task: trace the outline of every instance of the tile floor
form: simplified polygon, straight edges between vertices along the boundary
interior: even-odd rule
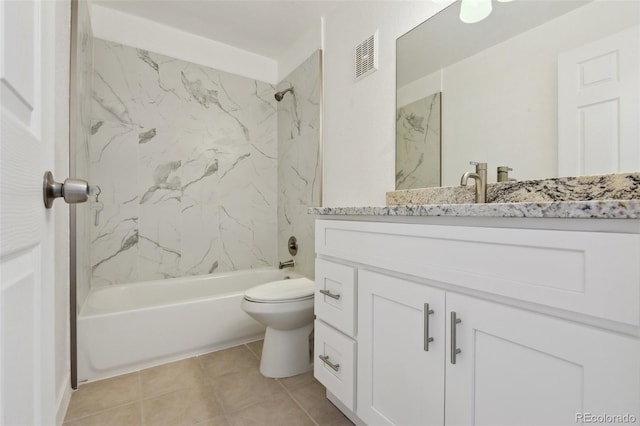
[[[266,379],[259,372],[259,360],[262,348],[262,341],[248,344],[104,380],[83,385],[73,394],[67,413],[64,426],[77,426],[195,425],[202,426],[235,425],[353,425],[350,421],[325,398],[325,388],[309,373],[285,379]]]

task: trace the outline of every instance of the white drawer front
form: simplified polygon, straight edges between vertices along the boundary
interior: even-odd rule
[[[315,313],[318,318],[331,325],[346,334],[353,337],[355,334],[355,307],[356,303],[355,290],[355,268],[319,259],[316,259],[315,284]]]
[[[314,364],[314,376],[349,409],[355,411],[354,401],[355,397],[355,341],[316,319],[315,323]]]
[[[640,325],[640,269],[637,264],[640,257],[640,234],[500,228],[336,221],[320,221],[316,222],[316,249],[317,253],[468,288],[634,325]]]

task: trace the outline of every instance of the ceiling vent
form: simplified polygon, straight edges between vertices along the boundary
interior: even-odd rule
[[[378,68],[378,30],[355,48],[355,81],[359,80],[377,70]]]

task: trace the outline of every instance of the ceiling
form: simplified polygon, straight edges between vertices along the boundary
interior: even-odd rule
[[[277,58],[310,29],[319,26],[320,17],[326,16],[339,5],[340,1],[318,1],[308,0],[286,1],[247,1],[241,0],[229,1],[207,0],[94,0],[92,3],[153,21],[270,58]]]

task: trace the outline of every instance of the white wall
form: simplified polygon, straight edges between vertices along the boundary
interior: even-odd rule
[[[278,82],[281,82],[295,70],[305,61],[318,50],[322,49],[323,25],[323,20],[320,19],[317,25],[311,28],[297,40],[281,55],[277,58],[278,66]]]
[[[91,14],[94,37],[158,53],[246,77],[274,84],[278,82],[278,65],[276,60],[262,56],[173,28],[149,20],[97,5],[92,5]]]
[[[324,99],[323,114],[324,174],[323,205],[331,206],[384,205],[386,192],[395,189],[395,107],[396,103],[395,60],[395,44],[397,38],[442,9],[445,5],[427,1],[395,2],[345,2],[324,19]],[[354,81],[353,48],[379,29],[379,70],[358,82]]]

